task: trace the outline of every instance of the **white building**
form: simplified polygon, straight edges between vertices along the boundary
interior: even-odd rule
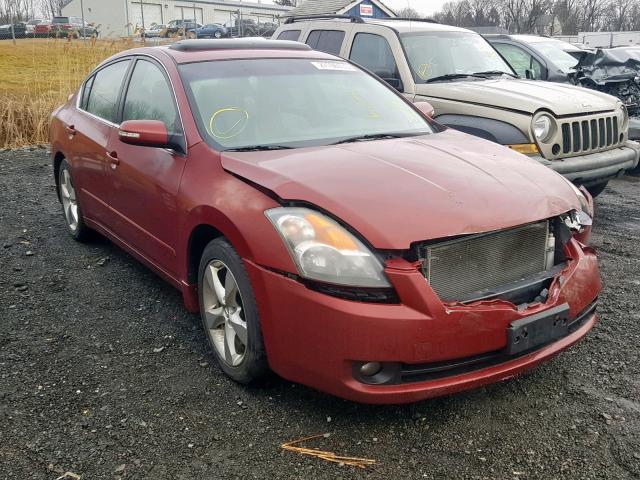
[[[231,25],[235,25],[235,19],[239,16],[252,19],[259,23],[270,22],[278,23],[278,18],[286,15],[291,8],[268,3],[253,2],[233,0],[198,0],[194,1],[166,0],[71,0],[62,10],[62,15],[82,17],[83,6],[85,21],[99,26],[100,37],[119,37],[131,35],[140,27],[148,27],[154,24],[168,24],[171,20],[184,19],[194,19],[199,23],[217,23]]]

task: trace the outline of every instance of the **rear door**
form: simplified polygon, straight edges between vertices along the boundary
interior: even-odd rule
[[[71,127],[70,134],[72,138],[72,166],[75,183],[80,187],[80,202],[85,216],[107,228],[112,228],[113,218],[110,208],[112,197],[108,182],[111,160],[108,155],[108,146],[111,138],[117,136],[117,107],[129,68],[132,63],[131,59],[123,59],[112,63],[100,69],[87,80],[83,86]]]
[[[117,163],[110,171],[111,205],[115,212],[114,230],[117,235],[163,270],[173,275],[177,273],[176,258],[176,249],[178,234],[178,213],[177,196],[182,174],[186,161],[186,145],[181,119],[171,84],[162,66],[149,58],[141,57],[136,60],[122,102],[121,121],[132,120],[160,120],[165,124],[170,135],[183,144],[182,152],[165,149],[131,145],[120,142],[117,136],[112,137],[110,145],[111,156],[117,159]]]

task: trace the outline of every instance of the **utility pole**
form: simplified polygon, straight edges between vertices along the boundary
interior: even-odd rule
[[[145,25],[144,14],[144,10],[143,5],[144,5],[142,0],[140,0],[141,11],[142,31],[142,42],[145,43],[146,43]]]
[[[82,30],[83,42],[86,43],[86,35],[85,20],[84,11],[83,0],[80,0],[81,15],[82,25]]]
[[[14,45],[16,45],[16,40],[14,26],[14,20],[13,11],[10,3],[9,2],[8,6],[10,19],[11,27],[12,40]]]
[[[193,2],[193,9],[194,21],[195,25],[194,26],[194,31],[195,37],[197,40],[198,36],[197,28],[197,23],[196,4],[197,3]]]

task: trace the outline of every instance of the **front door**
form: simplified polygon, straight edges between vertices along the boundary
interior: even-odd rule
[[[111,170],[111,183],[112,205],[117,213],[113,232],[163,270],[172,275],[177,273],[176,252],[179,225],[177,198],[182,174],[186,160],[184,153],[166,149],[131,145],[123,143],[115,135],[110,145],[110,155],[116,159]],[[151,60],[137,59],[128,86],[124,94],[121,121],[134,120],[159,120],[164,122],[170,135],[178,139],[184,136],[172,87],[160,66]]]

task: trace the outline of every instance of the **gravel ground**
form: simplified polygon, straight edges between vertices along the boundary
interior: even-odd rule
[[[507,479],[560,478],[617,479],[640,478],[640,317],[637,306],[640,283],[640,178],[617,179],[599,199],[593,242],[599,252],[605,285],[600,308],[600,323],[582,343],[524,377],[467,393],[407,406],[366,406],[346,402],[276,378],[260,388],[246,389],[226,379],[213,362],[197,317],[185,312],[178,293],[105,239],[89,245],[77,244],[66,234],[54,190],[49,157],[44,150],[0,153],[0,362],[0,479],[54,479],[66,472],[81,474],[82,478],[217,479],[345,479],[484,478]],[[376,459],[377,466],[362,471],[281,450],[283,442],[318,433],[331,433],[310,445],[340,453]]]

